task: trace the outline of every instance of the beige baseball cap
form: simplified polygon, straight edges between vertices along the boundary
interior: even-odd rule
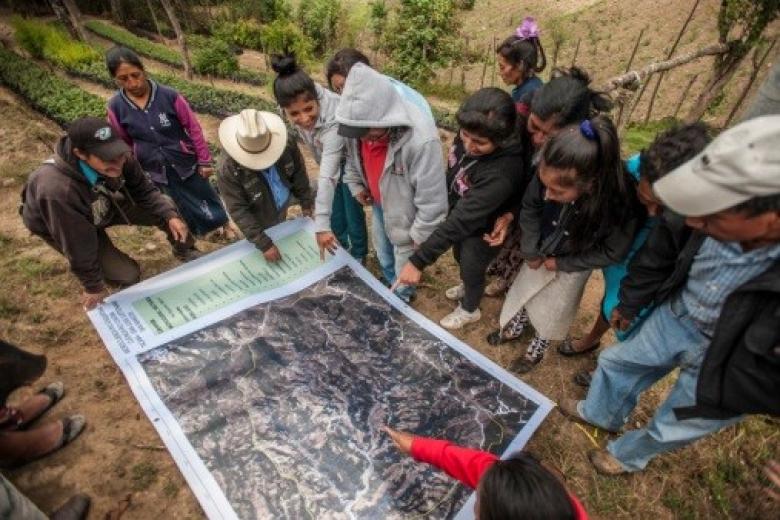
[[[687,216],[704,216],[726,210],[752,198],[780,194],[780,115],[772,115],[752,119],[724,131],[697,156],[668,174],[653,184],[653,190],[665,206],[678,213]]]

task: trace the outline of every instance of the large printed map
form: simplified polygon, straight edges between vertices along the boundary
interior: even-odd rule
[[[521,448],[551,407],[546,399],[403,304],[342,251],[322,264],[308,223],[294,221],[274,230],[287,268],[269,266],[248,244],[236,245],[120,293],[90,316],[210,518],[471,518],[471,508],[464,504],[471,492],[439,471],[400,455],[380,428],[384,425],[504,454]],[[121,334],[123,328],[132,327],[133,334]],[[210,290],[215,302],[205,303]]]

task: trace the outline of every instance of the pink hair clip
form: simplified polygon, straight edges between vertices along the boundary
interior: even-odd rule
[[[525,17],[522,23],[516,30],[516,36],[523,40],[534,38],[539,38],[539,29],[537,24],[534,18],[529,16],[530,17]]]

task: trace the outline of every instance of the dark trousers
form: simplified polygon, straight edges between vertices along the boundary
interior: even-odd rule
[[[368,252],[368,237],[365,212],[362,206],[354,197],[345,183],[341,180],[336,184],[331,216],[331,227],[339,242],[353,257],[361,261],[365,258]]]
[[[465,293],[460,306],[468,312],[474,312],[478,307],[484,292],[485,284],[485,274],[488,266],[498,253],[499,248],[490,246],[479,236],[469,237],[453,246],[453,254],[460,267],[460,276],[464,285]]]

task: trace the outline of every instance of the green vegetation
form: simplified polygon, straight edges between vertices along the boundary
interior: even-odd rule
[[[135,465],[131,469],[131,477],[133,485],[133,489],[136,491],[142,491],[150,487],[157,479],[159,471],[158,468],[149,462],[142,462]]]
[[[299,4],[297,15],[299,24],[305,35],[311,39],[316,53],[321,55],[334,46],[342,16],[342,6],[340,0],[307,0]]]
[[[100,54],[89,45],[71,39],[67,32],[55,25],[37,21],[14,17],[11,21],[19,45],[36,58],[43,59],[64,67],[74,67],[100,59]]]
[[[625,133],[621,140],[622,151],[626,157],[638,152],[647,147],[654,139],[657,134],[669,129],[679,122],[672,118],[665,118],[657,121],[651,121],[645,124],[633,122],[627,125]]]
[[[129,48],[141,55],[173,66],[179,68],[183,67],[182,60],[179,52],[160,44],[153,43],[149,40],[135,35],[127,30],[96,20],[89,20],[84,24],[89,30],[100,36],[110,40],[118,44]]]
[[[21,96],[34,108],[62,126],[76,118],[90,115],[100,117],[105,116],[105,101],[97,96],[86,92],[75,85],[57,76],[13,52],[0,47],[0,82]]]
[[[263,27],[262,32],[262,45],[265,52],[269,54],[290,52],[294,53],[300,61],[307,61],[312,59],[313,51],[311,40],[305,35],[297,25],[288,20],[279,19]]]
[[[188,36],[193,52],[193,63],[196,73],[245,82],[255,85],[262,85],[266,83],[266,75],[259,72],[240,69],[236,58],[225,41],[195,35]],[[88,29],[98,35],[133,50],[142,56],[179,68],[183,67],[181,56],[178,51],[138,36],[124,29],[96,20],[89,20],[84,24]]]

